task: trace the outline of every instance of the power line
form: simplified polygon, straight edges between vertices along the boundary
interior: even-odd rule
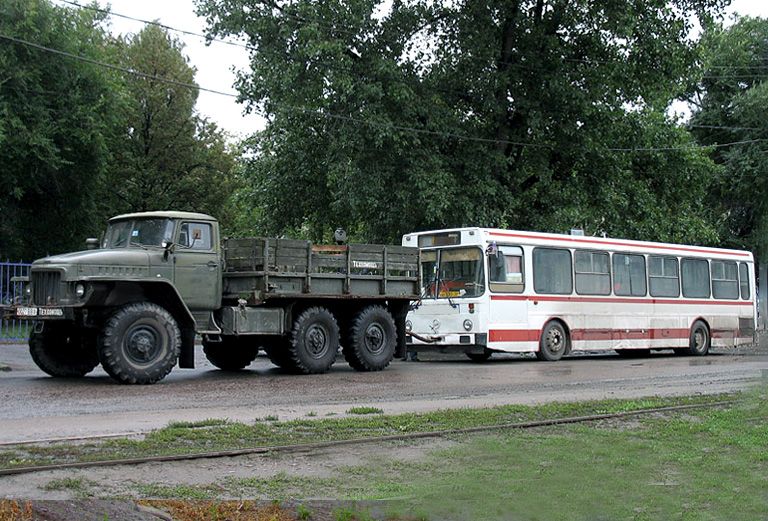
[[[271,105],[286,110],[290,110],[325,118],[358,123],[381,128],[411,132],[426,135],[445,137],[484,143],[509,145],[521,147],[553,149],[554,145],[520,142],[474,137],[451,133],[434,131],[361,119],[269,101],[264,101],[265,105]],[[234,98],[238,98],[238,95],[205,88],[198,85],[185,83],[102,62],[6,35],[0,33],[0,38],[16,43],[99,66],[160,82]],[[596,150],[620,152],[689,151],[756,143],[768,141],[768,139],[753,140],[703,146],[679,147],[596,148]]]
[[[64,56],[95,65],[104,67],[148,79],[160,82],[215,94],[235,98],[240,97],[236,94],[223,92],[211,89],[205,88],[195,84],[190,84],[170,79],[157,76],[99,61],[37,44],[7,35],[0,34],[0,38],[20,44],[28,46],[44,51]]]

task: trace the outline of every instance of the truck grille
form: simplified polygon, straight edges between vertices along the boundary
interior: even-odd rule
[[[32,286],[32,303],[36,305],[58,305],[61,294],[61,274],[57,271],[32,271],[30,279]]]

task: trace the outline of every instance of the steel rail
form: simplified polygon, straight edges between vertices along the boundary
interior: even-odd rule
[[[671,412],[701,408],[730,405],[735,404],[736,400],[660,407],[591,415],[499,424],[483,426],[446,429],[440,430],[325,441],[296,444],[265,446],[250,448],[179,454],[82,462],[76,462],[0,469],[0,476],[58,470],[138,464],[160,462],[172,462],[190,460],[230,457],[277,452],[306,451],[338,446],[437,437],[509,429],[525,429],[622,418],[656,413]]]

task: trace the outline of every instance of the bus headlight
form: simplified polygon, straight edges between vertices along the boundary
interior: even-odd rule
[[[86,289],[84,285],[80,283],[78,283],[75,288],[75,292],[77,297],[79,298],[83,298],[86,292]]]
[[[469,319],[467,319],[463,322],[463,326],[466,331],[471,331],[473,327],[473,322]]]
[[[409,320],[408,319],[405,323],[405,331],[407,332],[411,332],[412,330],[412,322]]]

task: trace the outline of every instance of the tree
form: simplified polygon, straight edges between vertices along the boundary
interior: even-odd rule
[[[720,25],[711,26],[702,36],[702,45],[705,50],[705,67],[700,91],[694,99],[694,112],[691,120],[692,132],[702,144],[715,146],[712,157],[721,168],[713,186],[711,203],[723,216],[721,234],[726,245],[754,250],[762,261],[768,260],[768,201],[765,195],[768,191],[768,121],[764,115],[768,104],[768,20],[756,18],[741,18],[727,28]]]
[[[124,110],[110,147],[113,155],[107,174],[110,186],[105,202],[110,213],[171,209],[207,212],[225,218],[222,214],[233,188],[234,158],[223,135],[214,124],[194,112],[198,93],[194,83],[195,69],[188,65],[181,42],[171,37],[165,29],[150,24],[137,34],[116,42],[123,66],[140,74],[125,74],[124,79]]]
[[[98,213],[93,195],[101,186],[106,154],[104,135],[113,100],[109,75],[102,69],[78,60],[31,46],[28,42],[63,52],[98,60],[103,56],[105,33],[100,27],[101,16],[90,12],[55,7],[43,0],[0,0],[0,34],[8,38],[0,38],[0,258],[31,259],[83,246],[83,239],[93,233]]]
[[[465,225],[504,226],[559,231],[582,225],[587,231],[645,239],[714,242],[717,238],[702,199],[714,166],[681,129],[663,115],[670,101],[683,92],[696,61],[696,42],[689,37],[694,17],[706,26],[725,4],[723,0],[642,0],[595,2],[588,0],[470,2],[394,1],[386,13],[376,0],[226,0],[196,0],[200,14],[207,15],[212,36],[245,35],[251,47],[251,71],[241,71],[237,85],[247,109],[264,111],[269,119],[266,129],[251,140],[252,158],[246,169],[252,190],[243,196],[261,209],[254,212],[255,225],[269,233],[303,233],[319,240],[341,224],[368,240],[397,240],[401,233],[418,229]]]

